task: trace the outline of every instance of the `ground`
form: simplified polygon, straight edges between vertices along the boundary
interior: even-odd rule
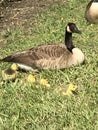
[[[40,12],[45,11],[45,9],[47,9],[50,6],[55,3],[61,4],[62,2],[61,0],[5,0],[5,1],[4,0],[1,0],[5,2],[2,2],[1,7],[0,7],[0,12],[1,14],[0,14],[0,30],[1,30],[1,32],[0,35],[2,35],[2,31],[7,30],[7,29],[13,28],[13,27],[21,26],[22,24],[24,27],[25,25],[23,25],[25,21],[26,22],[27,21],[30,22],[30,20],[32,20],[35,19]],[[5,1],[7,1],[6,3]]]
[[[60,0],[1,0],[4,2],[1,2],[0,7],[0,31],[1,29],[0,34],[0,47],[5,47],[6,43],[5,45],[4,39],[1,38],[4,37],[4,34],[7,29],[7,31],[13,28],[19,27],[23,26],[25,29],[29,27],[28,26],[33,26],[33,24],[31,25],[30,22],[31,24],[30,20],[31,21],[37,17],[39,13],[40,13],[51,6],[53,4],[58,3],[56,4],[60,4],[63,2]],[[28,22],[28,24],[24,24],[27,22]]]

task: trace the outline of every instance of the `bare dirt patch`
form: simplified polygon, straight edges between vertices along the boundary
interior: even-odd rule
[[[2,33],[2,30],[6,30],[7,28],[11,28],[21,25],[26,21],[28,21],[29,22],[31,18],[33,20],[34,19],[38,16],[37,15],[52,5],[56,3],[60,4],[63,2],[60,0],[0,0],[4,2],[1,2],[0,11],[0,29]]]
[[[6,47],[6,41],[4,40],[5,38],[5,32],[9,32],[7,31],[18,27],[19,28],[23,27],[26,30],[27,29],[29,25],[32,27],[34,25],[30,25],[30,23],[32,20],[32,24],[33,22],[33,20],[37,18],[35,17],[38,17],[38,14],[44,11],[54,4],[61,4],[67,0],[0,0],[0,47]],[[28,25],[26,24],[24,23],[28,23]]]

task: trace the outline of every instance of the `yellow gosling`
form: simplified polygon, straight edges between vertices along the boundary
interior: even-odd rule
[[[13,63],[11,66],[11,69],[15,71],[19,70],[19,66],[17,64]]]
[[[75,85],[71,83],[71,85],[70,83],[68,89],[64,92],[61,93],[64,95],[69,95],[69,96],[73,94],[73,92],[77,89],[77,85]]]
[[[50,84],[49,84],[47,79],[41,79],[40,81],[40,85],[41,85],[45,86],[50,87]]]
[[[28,79],[27,77],[28,82],[34,83],[36,81],[35,77],[31,74],[29,74]]]
[[[17,76],[18,73],[15,71],[11,69],[7,69],[2,71],[2,76],[3,80],[15,80]]]

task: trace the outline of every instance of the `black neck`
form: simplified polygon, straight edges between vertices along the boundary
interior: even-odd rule
[[[66,31],[65,36],[65,44],[68,50],[72,53],[72,50],[74,47],[72,40],[72,33],[70,33]]]

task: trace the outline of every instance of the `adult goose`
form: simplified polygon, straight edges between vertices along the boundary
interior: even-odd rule
[[[98,0],[91,0],[88,4],[86,8],[85,15],[85,17],[87,20],[88,21],[91,23],[98,23]]]
[[[84,62],[84,55],[82,51],[74,46],[72,40],[72,33],[81,33],[76,26],[75,23],[68,23],[65,29],[65,45],[63,44],[48,44],[40,45],[25,51],[19,52],[15,54],[8,56],[2,59],[1,60],[1,61],[6,62],[10,62],[18,64],[18,66],[22,69],[26,70],[30,70],[39,69],[37,70],[44,69],[63,69],[69,67],[75,66],[80,64]]]

